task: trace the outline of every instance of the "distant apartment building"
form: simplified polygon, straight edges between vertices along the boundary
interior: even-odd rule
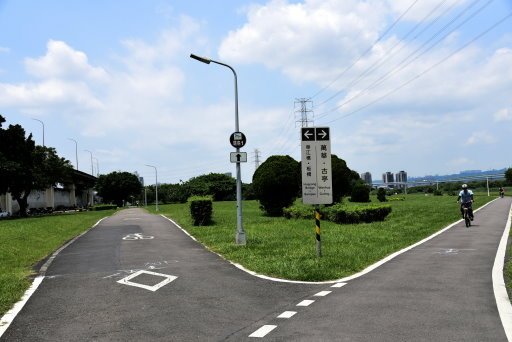
[[[360,174],[361,179],[367,184],[370,185],[372,185],[372,176],[370,172],[365,172]]]
[[[384,184],[394,183],[394,176],[392,172],[386,172],[382,174],[382,180]]]
[[[397,183],[406,183],[407,181],[407,172],[403,171],[399,171],[399,172],[395,174],[395,178]],[[398,184],[399,189],[400,188],[404,188],[405,186],[405,184]]]

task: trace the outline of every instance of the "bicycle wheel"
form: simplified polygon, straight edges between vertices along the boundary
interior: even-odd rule
[[[465,223],[467,228],[469,228],[471,225],[471,221],[469,217],[467,215],[465,218]]]

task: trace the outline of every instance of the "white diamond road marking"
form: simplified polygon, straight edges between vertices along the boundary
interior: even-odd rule
[[[276,318],[290,318],[296,314],[298,312],[292,311],[286,311],[282,313]]]
[[[340,288],[344,286],[345,285],[347,284],[345,283],[337,283],[333,285],[330,287],[336,288]]]
[[[322,291],[318,293],[313,296],[319,297],[322,297],[327,295],[331,293],[333,291]]]
[[[265,325],[263,326],[248,336],[250,337],[257,337],[262,338],[277,327],[276,325]]]
[[[303,300],[303,301],[297,304],[297,306],[308,306],[314,302],[314,300]]]
[[[118,283],[141,288],[152,291],[155,291],[167,284],[178,278],[177,276],[163,274],[144,270],[139,271],[134,273],[118,281]],[[162,281],[152,286],[147,285],[134,282],[130,281],[132,279],[142,274],[147,274],[161,277],[165,278]]]

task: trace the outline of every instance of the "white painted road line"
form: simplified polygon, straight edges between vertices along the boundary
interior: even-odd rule
[[[501,239],[495,259],[492,271],[492,276],[493,288],[496,301],[500,318],[508,340],[512,342],[512,306],[507,292],[503,274],[504,263],[507,246],[507,240],[509,236],[512,223],[512,206],[510,207],[508,219]]]
[[[327,295],[331,293],[333,291],[322,291],[318,293],[313,296],[319,297],[322,297]]]
[[[141,270],[134,273],[122,279],[117,281],[118,283],[141,288],[152,291],[155,291],[167,284],[168,284],[178,278],[176,276]],[[147,274],[165,278],[162,281],[152,286],[147,285],[134,282],[130,281],[132,279],[142,274]]]
[[[282,313],[276,318],[290,318],[296,314],[298,312],[292,311],[286,311]]]
[[[331,286],[333,288],[340,288],[346,285],[346,283],[337,283]]]
[[[265,336],[277,327],[276,325],[265,325],[263,326],[248,336],[251,337],[256,337],[261,338]]]
[[[303,301],[297,304],[297,306],[308,306],[314,302],[314,300],[303,300]]]

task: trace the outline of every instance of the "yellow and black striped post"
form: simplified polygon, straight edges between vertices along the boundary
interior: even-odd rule
[[[319,209],[319,205],[316,205],[315,208],[315,222],[316,242],[316,249],[317,257],[321,257],[322,256],[321,247],[320,226],[320,221],[321,215]]]

